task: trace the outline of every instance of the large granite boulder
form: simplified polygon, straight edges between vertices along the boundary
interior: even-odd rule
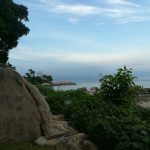
[[[95,150],[96,148],[92,143],[85,138],[84,134],[80,134],[72,128],[68,126],[67,122],[63,120],[60,120],[53,116],[51,113],[48,105],[40,93],[37,88],[28,82],[23,78],[15,71],[9,67],[3,64],[0,64],[0,143],[21,142],[31,141],[32,142],[36,140],[36,144],[54,146],[59,150],[62,150],[62,147],[72,150],[76,149],[77,150],[85,149],[89,148],[89,150]],[[79,144],[75,147],[75,143]]]
[[[0,69],[0,143],[6,142],[21,141],[28,141],[33,140],[42,134],[42,120],[41,115],[39,111],[38,105],[35,99],[31,94],[29,90],[24,82],[24,79],[16,72],[11,69],[5,65],[0,64]]]

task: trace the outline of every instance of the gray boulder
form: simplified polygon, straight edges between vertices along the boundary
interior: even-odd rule
[[[16,72],[11,69],[5,65],[0,64],[0,69],[0,143],[12,142],[23,141],[29,141],[33,140],[38,137],[42,134],[42,120],[41,115],[39,111],[38,105],[35,99],[31,94],[28,88],[24,83],[24,79]]]

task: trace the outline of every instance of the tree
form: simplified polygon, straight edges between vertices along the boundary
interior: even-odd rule
[[[8,56],[9,50],[17,46],[19,38],[24,35],[27,35],[29,31],[29,29],[24,25],[23,21],[28,21],[28,14],[27,7],[15,3],[11,0],[0,0],[0,62],[2,63],[6,63],[8,59]]]
[[[35,77],[35,71],[32,69],[27,70],[30,72],[30,76]]]
[[[43,75],[42,77],[48,80],[48,82],[52,82],[53,79],[51,75]]]
[[[32,70],[34,69],[29,69],[27,73],[26,74],[25,78],[30,82],[33,84],[37,85],[40,84],[44,83],[48,83],[52,82],[53,79],[51,75],[50,74],[48,75],[43,75],[43,74],[42,72],[42,76],[39,76],[36,71]]]

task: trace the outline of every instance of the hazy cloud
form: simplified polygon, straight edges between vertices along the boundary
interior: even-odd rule
[[[89,52],[85,53],[81,52],[76,53],[74,52],[70,52],[66,53],[62,52],[51,52],[51,51],[44,53],[42,51],[38,50],[36,50],[36,53],[33,53],[32,48],[31,48],[24,46],[19,46],[18,48],[13,51],[13,53],[10,53],[10,58],[13,59],[18,59],[26,61],[30,61],[31,60],[36,62],[37,61],[43,60],[46,61],[52,61],[56,62],[72,64],[73,63],[85,64],[102,65],[107,65],[111,66],[113,64],[115,67],[119,61],[119,65],[131,65],[131,64],[144,67],[145,66],[147,66],[147,64],[150,64],[150,58],[149,60],[150,52],[148,51],[140,51],[142,52],[135,51],[131,51],[121,52],[115,51],[117,52],[98,52],[100,53]]]

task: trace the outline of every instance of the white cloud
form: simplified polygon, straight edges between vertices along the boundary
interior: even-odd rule
[[[108,3],[113,4],[123,4],[127,3],[127,0],[104,0]]]
[[[107,3],[112,4],[116,4],[129,6],[134,7],[139,7],[141,6],[137,4],[129,1],[130,0],[106,0]]]
[[[105,23],[102,19],[105,18],[106,21],[107,19],[107,22],[124,23],[137,22],[143,21],[147,21],[150,19],[148,19],[150,14],[149,9],[145,7],[145,3],[140,3],[136,2],[136,3],[130,0],[103,0],[105,1],[99,0],[102,3],[94,3],[94,2],[86,4],[83,2],[76,2],[72,3],[64,0],[37,0],[41,3],[42,7],[45,5],[46,10],[52,13],[58,14],[60,17],[62,14],[63,18],[65,16],[67,20],[71,23],[77,23],[80,21],[82,21],[83,17],[85,18],[84,20],[88,19],[89,15],[91,17],[92,15],[95,19],[95,23],[99,20],[101,20]]]
[[[77,4],[75,5],[64,4],[60,5],[56,5],[53,9],[52,11],[55,11],[57,13],[68,13],[70,14],[82,16],[87,15],[99,14],[101,12],[100,8],[92,6]]]
[[[80,20],[80,18],[75,17],[71,17],[67,19],[69,20],[68,21],[71,23],[75,24],[79,22]]]
[[[146,21],[150,20],[148,17],[134,16],[130,16],[132,17],[122,18],[118,19],[116,23],[123,24],[134,22],[139,22]]]
[[[134,10],[122,8],[113,8],[111,9],[106,9],[105,15],[108,17],[108,16],[112,18],[124,18],[126,16],[132,15],[133,11]]]
[[[128,0],[105,0],[111,3],[123,3],[127,1]]]

